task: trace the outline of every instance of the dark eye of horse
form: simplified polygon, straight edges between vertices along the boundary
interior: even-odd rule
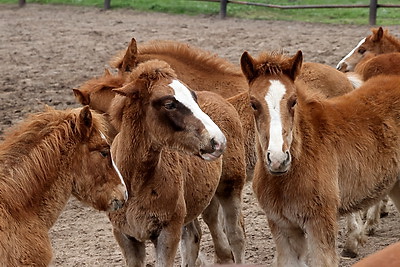
[[[177,106],[175,102],[173,101],[168,101],[164,103],[164,108],[168,110],[172,110],[177,108]]]
[[[108,150],[104,150],[100,151],[100,154],[103,155],[101,156],[105,158],[109,156],[109,154],[110,154]]]
[[[288,101],[287,104],[290,111],[293,112],[294,108],[297,103],[297,100],[296,96],[291,96]]]
[[[366,51],[366,49],[362,47],[358,49],[358,53],[360,54],[364,54]]]
[[[259,107],[257,100],[256,101],[253,97],[250,101],[250,105],[253,110],[256,111],[258,110],[258,105]]]

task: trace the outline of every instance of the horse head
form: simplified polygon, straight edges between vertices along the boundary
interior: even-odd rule
[[[259,151],[266,167],[271,174],[282,174],[287,172],[291,165],[291,155],[290,148],[292,143],[293,133],[293,124],[294,120],[297,96],[294,81],[300,72],[302,64],[302,54],[299,50],[296,55],[292,57],[286,57],[278,53],[262,54],[258,59],[254,59],[245,51],[241,58],[241,65],[243,73],[246,77],[249,83],[250,104],[253,110],[255,120]]]
[[[73,185],[72,194],[81,201],[88,204],[101,211],[113,211],[121,208],[127,199],[127,189],[121,174],[112,160],[110,153],[110,147],[103,133],[105,129],[103,115],[92,113],[87,106],[77,109],[78,114],[72,123],[74,130],[80,138],[77,150],[73,157],[70,168],[73,172]]]
[[[192,154],[198,155],[205,160],[212,160],[218,158],[223,152],[226,146],[226,138],[217,125],[200,109],[195,92],[191,90],[177,78],[176,74],[166,62],[158,60],[150,60],[140,64],[134,69],[123,87],[112,90],[123,97],[127,98],[138,106],[136,115],[145,118],[144,126],[153,143],[179,150]]]

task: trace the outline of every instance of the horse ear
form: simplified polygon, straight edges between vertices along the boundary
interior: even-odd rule
[[[291,67],[289,71],[288,75],[293,81],[298,76],[300,72],[302,67],[302,63],[303,59],[302,52],[300,49],[291,59]]]
[[[137,98],[142,87],[142,82],[140,81],[136,81],[129,83],[120,88],[117,88],[111,90],[115,92],[118,94],[128,97],[133,98]]]
[[[106,68],[105,67],[103,76],[107,77],[111,76],[111,75],[110,71]]]
[[[80,112],[77,125],[79,126],[78,130],[81,134],[83,136],[88,137],[90,134],[92,126],[93,121],[92,120],[92,114],[90,110],[89,106],[86,106],[82,108]]]
[[[89,105],[90,101],[90,95],[81,91],[78,89],[74,88],[73,91],[74,95],[76,100],[83,105]]]
[[[123,58],[122,63],[119,70],[121,72],[130,72],[136,65],[137,45],[136,40],[133,38],[132,38],[130,43]]]
[[[254,60],[246,50],[242,55],[240,60],[241,66],[242,71],[246,78],[247,78],[248,82],[252,81],[255,77],[254,62]]]
[[[384,32],[382,27],[379,27],[377,31],[373,33],[372,38],[371,38],[373,42],[378,42],[382,39]]]

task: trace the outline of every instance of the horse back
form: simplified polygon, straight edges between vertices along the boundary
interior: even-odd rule
[[[304,82],[308,90],[315,92],[321,93],[327,97],[332,97],[342,95],[349,92],[353,90],[353,87],[350,81],[345,74],[339,71],[334,68],[327,65],[318,63],[311,62],[307,62],[302,65],[301,71],[296,81]]]
[[[355,68],[355,72],[360,74],[363,80],[365,81],[374,76],[382,74],[391,75],[400,75],[400,55],[399,51],[394,53],[390,53],[377,55],[362,61],[358,64],[357,64]]]

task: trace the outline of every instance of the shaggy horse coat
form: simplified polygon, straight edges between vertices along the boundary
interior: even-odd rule
[[[52,251],[48,233],[65,206],[71,194],[81,201],[90,205],[99,210],[106,211],[116,210],[121,207],[127,198],[127,191],[119,172],[115,169],[110,156],[110,147],[101,133],[105,128],[105,122],[101,115],[91,113],[88,107],[65,111],[58,111],[51,109],[30,116],[5,136],[5,140],[0,145],[0,265],[12,267],[23,266],[48,266],[52,258]]]
[[[337,266],[336,244],[338,225],[338,216],[369,207],[389,193],[397,208],[400,208],[400,190],[398,178],[400,171],[400,76],[378,76],[369,80],[359,88],[345,95],[327,99],[311,93],[294,82],[301,69],[302,55],[300,51],[292,58],[277,54],[263,54],[257,59],[253,59],[246,51],[241,59],[242,70],[249,82],[249,90],[256,123],[258,160],[256,165],[253,188],[259,202],[267,216],[269,225],[276,245],[275,266],[306,266],[307,262],[312,266]]]

